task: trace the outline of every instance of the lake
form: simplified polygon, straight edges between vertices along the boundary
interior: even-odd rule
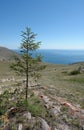
[[[40,49],[36,51],[36,52],[41,54],[43,57],[42,61],[45,62],[57,64],[70,64],[78,62],[84,62],[84,50],[63,50],[49,49]]]
[[[44,49],[46,50],[40,50],[36,51],[39,52],[43,57],[43,62],[45,62],[57,64],[70,64],[78,62],[84,62],[84,50],[53,50],[55,49],[52,50],[48,49],[50,50]]]

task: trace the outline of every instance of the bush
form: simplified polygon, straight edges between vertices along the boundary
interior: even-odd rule
[[[0,107],[0,116],[2,115],[7,111],[5,109]]]
[[[27,103],[25,99],[19,100],[16,104],[16,106],[21,108],[21,107],[28,111],[32,113],[32,115],[36,117],[39,116],[45,117],[45,116],[47,113],[45,108],[41,101],[40,102],[39,98],[33,95],[32,94],[28,100],[28,101]]]
[[[75,75],[80,74],[80,71],[78,70],[74,70],[69,73],[71,75]]]

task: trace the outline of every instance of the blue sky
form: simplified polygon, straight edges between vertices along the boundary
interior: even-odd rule
[[[22,39],[21,35],[21,31],[25,31],[25,29],[27,26],[31,28],[34,33],[37,33],[37,40],[42,42],[41,48],[50,49],[84,49],[84,0],[0,0],[0,46],[4,46],[8,48],[14,49],[19,47]]]

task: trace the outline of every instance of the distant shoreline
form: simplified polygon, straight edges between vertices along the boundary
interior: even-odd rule
[[[43,57],[43,60],[41,61],[54,64],[72,64],[82,62],[84,62],[84,50],[64,50],[58,49],[60,50],[56,49],[40,49],[36,51],[36,53],[40,53]],[[19,50],[17,49],[12,50],[16,52],[19,53]]]

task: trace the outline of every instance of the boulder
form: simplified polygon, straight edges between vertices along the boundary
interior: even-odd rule
[[[51,130],[51,129],[47,122],[42,118],[40,118],[41,126],[42,130]]]

